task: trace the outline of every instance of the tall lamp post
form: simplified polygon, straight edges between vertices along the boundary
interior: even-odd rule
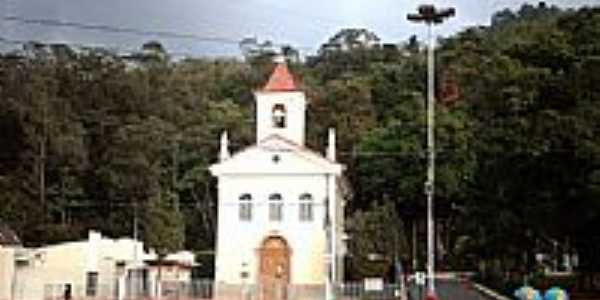
[[[427,111],[427,152],[428,156],[427,179],[425,183],[425,191],[427,198],[427,230],[428,234],[427,241],[427,267],[428,299],[436,299],[434,280],[434,265],[435,261],[434,254],[434,231],[433,208],[435,169],[435,142],[434,131],[435,125],[434,74],[434,52],[435,42],[433,34],[433,25],[441,24],[446,19],[455,15],[455,8],[447,8],[439,9],[432,5],[422,5],[418,7],[418,12],[406,15],[408,20],[414,22],[425,23],[428,27],[428,88]]]

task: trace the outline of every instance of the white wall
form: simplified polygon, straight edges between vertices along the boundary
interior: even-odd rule
[[[27,258],[27,264],[21,265],[17,267],[16,282],[17,290],[15,299],[32,300],[42,299],[48,291],[48,285],[55,285],[57,288],[66,284],[71,284],[75,289],[75,286],[85,286],[86,253],[81,249],[86,243],[76,242],[36,249],[30,249],[24,250],[23,258]]]
[[[304,145],[305,127],[306,102],[304,92],[255,92],[256,102],[257,143],[272,134],[277,134],[300,145]],[[284,104],[287,113],[286,128],[273,128],[272,123],[272,109],[275,104]]]
[[[11,299],[12,295],[12,288],[14,276],[14,257],[15,249],[11,247],[6,247],[0,246],[0,300],[7,300]]]
[[[20,250],[22,254],[20,259],[27,264],[16,267],[15,284],[15,300],[35,300],[42,299],[45,294],[52,293],[56,295],[62,295],[62,291],[65,284],[72,284],[72,296],[85,295],[85,291],[88,272],[98,272],[98,296],[111,296],[116,282],[116,263],[122,261],[126,263],[126,269],[133,265],[136,255],[140,262],[145,259],[155,259],[156,255],[143,252],[143,243],[129,239],[111,239],[103,238],[99,233],[91,232],[88,240],[64,243],[40,248],[26,249]],[[49,287],[53,287],[52,291]]]
[[[272,235],[280,235],[286,239],[291,250],[291,264],[290,283],[295,284],[322,284],[325,279],[324,255],[326,239],[323,227],[325,208],[324,203],[327,191],[325,175],[239,175],[221,176],[219,182],[219,200],[216,269],[216,281],[232,284],[242,284],[241,272],[248,272],[250,283],[257,282],[259,262],[258,257],[258,249],[265,238]],[[271,193],[280,193],[284,199],[283,218],[281,222],[269,221],[268,214],[268,198]],[[314,204],[313,211],[313,220],[309,222],[300,222],[299,217],[299,196],[304,193],[310,193],[313,197]],[[240,221],[238,208],[239,196],[247,192],[252,195],[253,208],[251,221]],[[247,267],[243,268],[244,263]]]

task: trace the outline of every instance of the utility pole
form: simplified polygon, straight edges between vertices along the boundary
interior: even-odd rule
[[[133,221],[133,240],[134,252],[133,259],[134,257],[132,278],[133,284],[131,284],[134,290],[134,295],[138,295],[140,291],[141,282],[140,280],[141,276],[140,271],[140,266],[138,254],[139,251],[138,246],[139,233],[138,230],[138,203],[137,198],[133,205],[134,212]]]
[[[46,139],[45,132],[39,140],[39,192],[40,202],[43,210],[44,216],[43,215],[44,221],[46,218],[47,207],[46,204],[46,184],[45,179],[46,179],[45,175],[46,171]],[[45,125],[45,113],[44,115],[44,127]]]
[[[418,7],[418,13],[414,14],[407,14],[407,20],[414,22],[424,22],[428,27],[428,78],[427,117],[427,152],[428,156],[427,177],[425,184],[425,191],[427,198],[427,267],[428,299],[438,299],[435,292],[434,275],[435,268],[434,245],[434,222],[433,201],[435,190],[435,103],[434,95],[435,85],[434,65],[435,61],[434,56],[435,39],[433,33],[433,25],[441,24],[446,19],[455,15],[455,8],[450,8],[438,9],[433,5],[422,5]]]
[[[48,102],[49,93],[45,93],[41,95],[43,99],[41,111],[42,126],[41,131],[41,136],[39,139],[39,193],[40,201],[42,206],[43,214],[43,221],[45,224],[47,217],[46,190],[46,173],[47,153],[48,131]]]
[[[177,181],[178,169],[178,162],[179,142],[179,136],[176,136],[174,140],[173,139],[172,154],[172,174],[171,183],[173,191],[173,192],[177,190],[178,180]]]
[[[325,228],[326,242],[327,244],[325,248],[326,262],[326,269],[325,296],[325,300],[335,300],[336,276],[336,270],[335,231],[336,228],[335,223],[335,194],[333,193],[335,186],[334,175],[330,174],[326,174],[326,191],[325,216]]]

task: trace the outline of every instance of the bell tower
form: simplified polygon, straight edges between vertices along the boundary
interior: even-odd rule
[[[256,106],[256,128],[257,144],[260,144],[262,140],[272,135],[277,135],[300,145],[304,145],[305,133],[305,127],[306,101],[304,92],[299,89],[285,62],[280,59],[276,65],[266,85],[260,90],[255,92]]]

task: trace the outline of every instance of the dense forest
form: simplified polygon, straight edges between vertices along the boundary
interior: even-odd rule
[[[214,245],[216,220],[215,183],[206,168],[217,159],[219,134],[227,129],[236,150],[254,142],[254,101],[252,92],[263,84],[271,69],[273,52],[258,45],[244,45],[244,60],[199,58],[172,59],[159,42],[148,42],[138,52],[124,57],[103,49],[33,43],[23,44],[23,50],[2,54],[0,61],[0,218],[17,231],[26,246],[84,238],[91,227],[113,237],[132,236],[134,219],[139,220],[140,238],[162,251],[184,248],[199,252],[199,257],[209,257]],[[440,253],[440,268],[480,269],[491,275],[505,271],[533,271],[535,253],[562,253],[578,254],[580,270],[597,270],[600,262],[600,107],[600,7],[563,10],[541,4],[495,13],[491,26],[470,28],[439,41],[437,53],[437,149],[436,206],[443,226],[444,248]],[[313,149],[324,149],[327,127],[337,127],[339,158],[346,166],[349,185],[347,212],[352,274],[367,275],[381,271],[381,266],[366,263],[368,254],[376,252],[408,258],[411,225],[424,215],[426,58],[424,45],[414,37],[400,44],[367,44],[358,37],[369,31],[347,28],[334,37],[314,56],[301,61],[289,56],[291,67],[309,96],[307,139]],[[294,54],[294,48],[286,47],[283,52]],[[330,47],[337,43],[348,47]]]

